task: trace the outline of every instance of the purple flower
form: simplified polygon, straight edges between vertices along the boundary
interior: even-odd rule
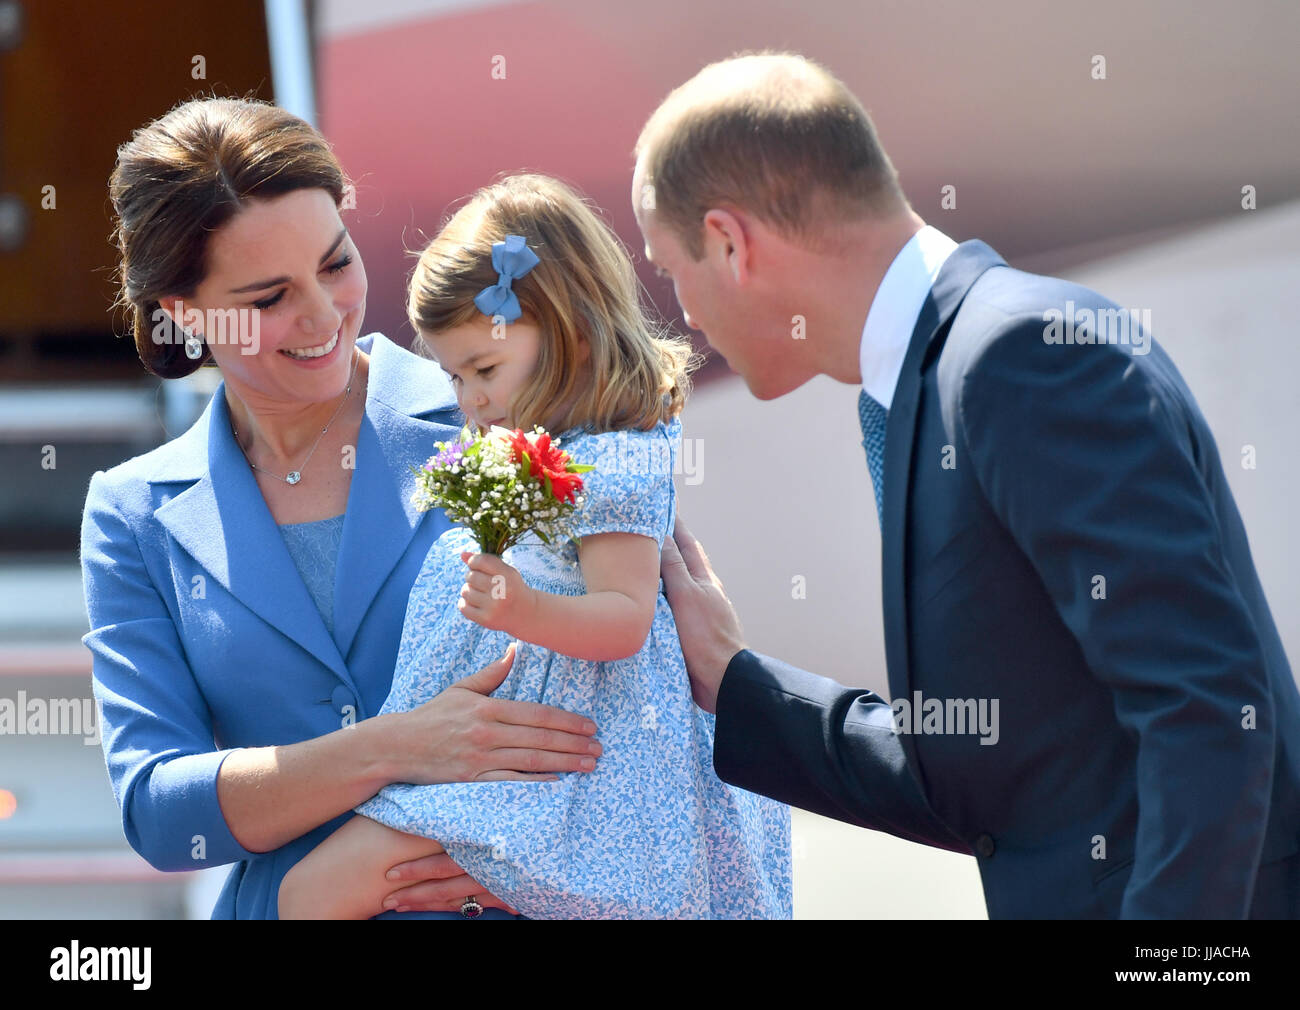
[[[433,457],[426,465],[425,469],[431,472],[437,468],[449,468],[458,464],[462,458],[465,447],[463,443],[457,442],[448,446]]]

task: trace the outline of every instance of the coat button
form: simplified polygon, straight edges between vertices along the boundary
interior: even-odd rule
[[[337,714],[344,715],[346,707],[351,706],[351,713],[354,717],[358,716],[355,697],[352,691],[345,685],[340,684],[333,690],[330,701]]]
[[[993,837],[987,833],[983,833],[976,838],[974,846],[976,853],[980,856],[987,858],[993,856],[996,848]]]

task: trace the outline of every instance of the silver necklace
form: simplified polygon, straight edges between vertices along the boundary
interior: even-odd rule
[[[250,467],[282,481],[290,485],[297,485],[302,480],[302,473],[311,458],[324,435],[347,403],[354,380],[359,359],[354,353],[352,369],[344,397],[339,406],[316,440],[303,463],[299,469],[290,471],[287,476],[281,476],[252,463],[251,459],[238,440],[238,432],[231,414],[231,425],[236,443],[243,453]]]

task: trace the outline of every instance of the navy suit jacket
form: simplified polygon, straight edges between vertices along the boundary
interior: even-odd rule
[[[718,698],[715,768],[728,782],[831,817],[977,857],[990,917],[1300,917],[1300,697],[1253,565],[1247,538],[1208,426],[1172,361],[1152,339],[1142,354],[1136,329],[1127,344],[1049,343],[1044,311],[1114,310],[1115,304],[1080,286],[1011,269],[989,246],[974,240],[958,246],[939,274],[912,336],[886,427],[882,540],[882,592],[889,685],[894,701],[935,699],[955,714],[964,700],[998,702],[998,742],[989,744],[958,722],[904,723],[884,700],[744,649],[728,665]]]
[[[276,918],[279,885],[285,871],[352,815],[349,811],[274,851],[247,851],[231,834],[218,803],[216,785],[220,765],[233,748],[291,744],[326,734],[376,714],[388,695],[410,590],[432,543],[450,526],[441,509],[418,513],[410,502],[415,480],[408,468],[428,458],[436,441],[455,437],[463,421],[450,384],[439,366],[374,333],[357,341],[371,355],[370,376],[336,569],[334,631],[331,635],[294,564],[245,458],[233,439],[223,383],[195,424],[183,435],[145,454],[92,476],[84,511],[81,548],[95,698],[102,704],[102,744],[126,839],[136,852],[161,871],[188,870],[235,863],[212,918]]]

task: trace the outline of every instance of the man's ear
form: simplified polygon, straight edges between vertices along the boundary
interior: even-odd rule
[[[738,286],[748,283],[750,247],[749,236],[741,219],[730,211],[715,208],[708,211],[703,220],[706,250],[713,250],[725,257],[726,266]]]

